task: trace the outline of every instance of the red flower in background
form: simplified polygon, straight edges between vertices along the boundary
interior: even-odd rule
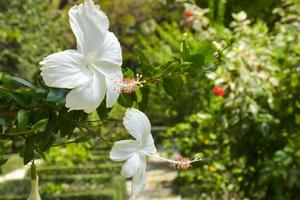
[[[215,87],[211,90],[216,94],[214,95],[220,96],[224,96],[225,94],[225,92],[223,88],[219,87]]]
[[[194,16],[193,12],[189,11],[185,11],[184,16],[187,18],[193,17]]]

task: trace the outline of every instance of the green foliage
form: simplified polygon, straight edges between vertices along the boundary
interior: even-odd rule
[[[8,173],[12,171],[20,168],[23,167],[23,162],[19,155],[17,154],[11,154],[7,156],[5,156],[6,158],[6,161],[4,165],[2,162],[1,167],[1,169],[0,174],[4,174]]]
[[[229,28],[224,28],[223,22],[228,25],[231,18],[227,16],[232,10],[239,11],[241,5],[254,16],[270,15],[270,11],[258,13],[255,9],[269,9],[274,2],[264,0],[259,7],[252,2],[228,0],[209,0],[210,14],[211,24],[207,16],[208,10],[186,3],[184,9],[191,8],[194,12],[191,20],[183,17],[184,8],[181,3],[148,0],[144,1],[103,1],[103,7],[110,15],[113,30],[120,38],[125,53],[124,77],[133,78],[136,73],[143,75],[144,87],[136,89],[132,94],[121,94],[115,109],[107,109],[105,103],[101,104],[97,110],[89,116],[82,111],[68,111],[64,105],[68,90],[46,87],[37,73],[41,59],[51,53],[74,46],[69,34],[65,10],[57,9],[56,1],[11,0],[4,2],[0,1],[0,48],[0,70],[4,71],[0,77],[0,166],[6,164],[9,153],[16,153],[21,156],[25,165],[35,159],[45,159],[43,166],[38,169],[42,184],[42,193],[46,199],[124,199],[124,180],[117,176],[110,176],[120,171],[120,165],[107,163],[107,150],[112,147],[108,139],[114,139],[114,133],[121,132],[113,122],[118,122],[124,108],[133,107],[148,111],[153,125],[172,126],[159,139],[164,139],[164,146],[173,153],[174,148],[179,150],[184,156],[191,156],[197,153],[204,160],[194,164],[191,170],[180,172],[178,180],[179,190],[183,195],[200,199],[242,198],[261,199],[296,199],[300,189],[299,161],[300,151],[299,125],[300,121],[299,78],[299,5],[296,1],[288,1],[275,11],[271,21],[279,15],[280,19],[271,31],[263,21],[251,22],[244,11],[232,15],[233,20]],[[18,187],[20,181],[5,185],[0,185],[0,192],[20,189],[16,193],[28,193],[29,187]],[[100,141],[104,148],[95,150],[90,148],[92,138]],[[218,96],[211,91],[214,86],[222,87],[226,94]],[[11,199],[27,199],[23,196],[8,195],[0,198]],[[28,78],[31,82],[21,78],[15,74]],[[158,7],[163,11],[157,13]],[[99,152],[105,150],[105,154]]]
[[[243,198],[258,199],[297,199],[300,190],[299,173],[299,123],[298,118],[300,98],[297,94],[299,90],[299,68],[300,64],[299,55],[299,18],[295,17],[299,15],[299,3],[288,1],[280,8],[273,11],[281,15],[281,20],[276,25],[274,31],[270,32],[265,23],[259,21],[251,25],[244,12],[232,16],[236,19],[231,24],[232,30],[226,30],[228,38],[235,36],[236,40],[224,54],[226,61],[225,65],[218,68],[216,72],[205,74],[217,86],[222,87],[225,91],[225,96],[221,97],[211,93],[209,88],[203,87],[197,89],[209,95],[205,97],[209,103],[206,108],[198,109],[198,113],[187,117],[183,123],[179,123],[168,129],[167,134],[162,135],[165,140],[165,146],[171,149],[177,148],[185,156],[190,156],[199,152],[204,160],[196,165],[189,171],[180,172],[178,181],[181,192],[187,196],[218,199],[222,197],[239,199]],[[214,35],[221,45],[225,46],[226,34],[221,37]],[[198,32],[201,38],[206,37],[208,33]]]
[[[2,49],[0,53],[0,70],[15,74],[17,73],[30,79],[32,79],[33,74],[37,72],[39,68],[38,64],[43,58],[51,53],[70,45],[70,37],[67,32],[68,28],[67,23],[67,19],[62,11],[56,10],[53,6],[51,10],[51,0],[39,0],[35,1],[25,0],[11,0],[9,1],[0,1],[0,27],[1,31],[0,36],[0,48]]]
[[[71,144],[64,147],[66,148],[56,147],[52,148],[50,152],[47,153],[47,160],[45,161],[47,165],[55,165],[72,166],[76,165],[79,163],[89,162],[87,161],[94,157],[93,156],[92,152],[88,150],[92,147],[88,144]],[[67,159],[64,158],[69,158]]]
[[[67,112],[67,109],[65,108],[61,99],[65,98],[66,93],[56,92],[58,90],[47,89],[42,85],[38,86],[22,79],[3,74],[2,77],[3,88],[0,89],[0,95],[1,109],[0,107],[1,116],[3,120],[2,129],[3,134],[1,136],[2,139],[12,139],[13,141],[17,141],[23,138],[25,142],[18,145],[18,148],[14,150],[19,153],[24,159],[24,165],[31,161],[35,157],[44,157],[44,153],[52,147],[56,140],[59,134],[62,137],[74,137],[73,143],[86,141],[87,139],[83,140],[85,137],[85,133],[80,134],[74,133],[74,129],[79,126],[81,119],[86,119],[86,114],[78,111]],[[18,85],[14,83],[23,83]]]
[[[16,76],[13,76],[7,73],[1,73],[0,101],[0,110],[2,122],[0,141],[6,139],[10,142],[17,143],[12,151],[19,154],[23,159],[23,164],[25,165],[38,159],[45,159],[47,164],[55,164],[54,169],[40,169],[39,173],[44,174],[50,173],[55,174],[70,174],[56,179],[42,175],[39,177],[53,182],[65,180],[72,182],[78,179],[82,175],[72,175],[77,171],[84,173],[80,167],[75,165],[83,164],[82,160],[86,159],[86,164],[90,165],[91,152],[85,150],[86,146],[75,146],[80,143],[86,143],[91,141],[91,138],[100,138],[103,143],[107,143],[108,147],[111,148],[111,143],[102,135],[98,129],[91,127],[96,123],[96,127],[117,121],[120,121],[110,117],[111,109],[107,109],[105,103],[102,103],[94,114],[88,115],[82,111],[68,111],[64,104],[66,96],[69,91],[64,89],[48,88],[41,80],[40,76],[36,75],[32,82],[27,81]],[[139,68],[134,71],[144,75],[143,79],[148,85],[144,88],[138,88],[131,94],[121,94],[118,101],[121,106],[126,107],[137,107],[142,109],[146,108],[149,101],[149,95],[151,88],[159,87],[164,89],[164,95],[174,99],[181,92],[186,78],[195,74],[203,74],[208,65],[215,68],[219,65],[222,52],[217,52],[211,42],[198,41],[189,34],[184,35],[178,30],[174,36],[168,32],[179,28],[172,25],[165,24],[164,26],[157,25],[156,34],[164,39],[170,44],[176,53],[168,58],[165,62],[160,64],[150,61],[149,57],[142,51],[138,49],[134,51],[139,62]],[[90,167],[84,166],[88,173],[96,172],[101,169],[104,172],[116,173],[116,170],[119,165],[91,165]],[[132,69],[128,69],[124,73],[128,78],[132,78],[134,74]],[[65,149],[55,149],[54,147],[67,145],[72,143],[77,144]],[[0,152],[3,158],[6,153],[6,149]],[[29,10],[26,3],[21,9]],[[68,167],[66,168],[57,166],[58,163]],[[117,194],[118,198],[121,199],[124,197]],[[53,29],[56,24],[52,27],[47,25],[47,27]],[[46,153],[51,149],[53,151],[49,154]],[[42,38],[52,38],[47,36],[42,36]],[[98,178],[103,181],[101,174]],[[14,59],[16,67],[18,61]],[[91,176],[86,175],[88,180]],[[34,8],[35,12],[39,8]],[[0,164],[5,164],[4,160]],[[104,177],[111,178],[111,176],[105,176]],[[66,157],[70,158],[65,161]],[[30,61],[31,64],[35,62]]]
[[[7,153],[8,149],[11,147],[12,143],[12,141],[8,140],[0,140],[0,166],[5,164],[5,163],[9,160],[4,157],[5,153]]]
[[[281,0],[254,0],[250,1],[232,0],[196,0],[197,4],[201,7],[209,8],[210,12],[209,17],[212,22],[223,23],[228,26],[232,20],[231,14],[239,12],[244,10],[248,14],[250,19],[261,20],[265,21],[270,27],[273,27],[275,22],[278,20],[277,16],[272,15],[272,9],[280,6]]]
[[[137,70],[142,74],[150,74],[149,69],[154,68],[151,71],[151,78],[149,81],[145,78],[148,83],[156,82],[159,89],[151,89],[149,97],[150,101],[159,106],[152,106],[149,112],[157,114],[155,116],[166,117],[160,120],[166,123],[173,123],[183,120],[183,117],[193,113],[198,110],[205,107],[207,102],[200,99],[205,95],[205,90],[198,90],[199,87],[211,87],[207,83],[207,79],[205,73],[215,70],[222,62],[223,56],[222,51],[218,51],[211,42],[194,36],[190,31],[183,32],[177,24],[164,23],[163,25],[155,24],[155,28],[153,33],[149,33],[146,37],[139,37],[144,53],[143,57],[148,57],[147,63]],[[185,106],[182,106],[182,102],[185,102]],[[160,102],[164,102],[162,105]]]
[[[214,22],[216,22],[222,24],[224,23],[224,17],[226,10],[226,6],[227,0],[208,0],[208,6],[210,10],[210,20]]]

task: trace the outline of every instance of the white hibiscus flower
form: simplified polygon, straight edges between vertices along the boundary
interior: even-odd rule
[[[146,182],[146,157],[148,154],[152,154],[156,153],[156,148],[154,145],[154,141],[151,134],[151,125],[146,115],[137,109],[132,108],[127,110],[124,119],[123,123],[126,129],[136,140],[126,140],[120,141],[115,143],[110,154],[110,158],[115,161],[122,161],[127,160],[122,169],[121,173],[125,178],[129,178],[133,177],[132,184],[132,198],[135,199],[136,195],[143,190]]]
[[[41,70],[41,74],[47,86],[59,88],[64,88],[71,89],[66,98],[66,106],[72,110],[83,110],[88,113],[94,111],[101,103],[106,95],[106,106],[111,107],[116,103],[119,96],[120,89],[116,86],[123,78],[121,67],[122,63],[122,54],[119,41],[113,33],[108,31],[109,25],[108,19],[104,12],[91,0],[87,0],[82,4],[72,7],[69,12],[69,16],[71,28],[76,38],[77,46],[77,50],[67,50],[52,54],[39,63],[42,65]]]
[[[122,168],[121,173],[125,178],[132,178],[132,199],[134,200],[138,194],[142,191],[146,183],[146,160],[147,156],[153,157],[169,163],[171,167],[179,169],[188,169],[191,163],[198,161],[200,159],[195,159],[191,161],[189,159],[180,157],[176,160],[172,160],[165,158],[161,157],[155,153],[157,152],[151,132],[151,125],[149,120],[146,115],[137,109],[131,108],[132,109],[127,109],[123,122],[124,125],[129,134],[135,138],[135,140],[124,140],[116,142],[113,147],[110,153],[110,158],[115,161],[126,161]]]
[[[41,198],[39,193],[38,178],[36,175],[36,179],[31,180],[31,190],[30,195],[28,199],[29,200],[41,200]]]

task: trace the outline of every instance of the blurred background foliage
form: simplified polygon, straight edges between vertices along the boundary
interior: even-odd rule
[[[19,74],[29,79],[32,79],[34,74],[38,71],[38,64],[42,58],[48,55],[49,53],[70,45],[74,41],[69,38],[71,34],[66,31],[67,18],[60,10],[56,10],[48,1],[39,0],[35,1],[25,0],[16,1],[16,0],[11,1],[1,0],[0,3],[0,46],[1,50],[0,54],[0,67],[1,71],[5,71],[16,74]]]
[[[194,110],[195,114],[185,117],[185,122],[181,122],[168,129],[167,134],[161,133],[166,148],[171,150],[176,149],[186,156],[199,152],[203,157],[203,162],[191,170],[180,172],[178,180],[180,192],[199,200],[199,196],[204,199],[209,198],[218,199],[222,198],[229,199],[233,198],[238,199],[246,198],[255,199],[298,199],[300,192],[299,178],[300,173],[299,168],[300,153],[299,144],[299,66],[299,24],[299,3],[290,1],[282,2],[280,8],[273,9],[273,13],[281,17],[272,28],[268,28],[267,24],[261,20],[251,21],[245,12],[240,12],[232,15],[234,20],[230,24],[228,28],[224,28],[221,33],[219,27],[201,27],[197,26],[194,35],[200,39],[208,40],[213,39],[218,41],[220,46],[225,46],[227,41],[235,37],[235,42],[225,51],[225,63],[214,72],[205,74],[207,80],[194,91],[202,90],[208,95],[197,98],[205,106]],[[225,92],[212,94],[212,90],[208,85],[209,79],[214,86],[221,88]],[[197,18],[192,21],[195,29],[196,22]],[[188,108],[185,103],[184,109]]]
[[[159,135],[155,133],[156,141],[160,141],[169,154],[177,152],[189,158],[198,152],[204,159],[186,171],[180,171],[176,183],[175,191],[189,199],[300,199],[300,193],[300,54],[300,2],[296,0],[258,0],[248,1],[226,0],[177,0],[101,0],[100,4],[109,17],[112,31],[116,33],[122,45],[124,62],[127,75],[133,71],[144,75],[148,84],[135,94],[120,96],[119,105],[130,106],[137,100],[141,109],[146,111],[154,127],[161,131]],[[48,54],[67,48],[75,48],[75,41],[68,24],[67,11],[73,4],[82,1],[62,0],[0,0],[0,70],[32,80],[38,80],[39,61]],[[83,185],[91,188],[105,179],[107,172],[97,164],[108,158],[101,151],[108,147],[90,148],[98,145],[93,143],[89,145],[56,148],[47,154],[48,158],[43,167],[44,180],[43,195],[52,194],[58,195],[68,191],[85,190],[77,185]],[[6,152],[12,153],[17,144],[0,139],[0,155]],[[113,198],[111,188],[115,188],[113,183],[104,194],[95,194],[95,199],[102,195],[104,199],[123,199],[122,192]],[[101,130],[109,138],[112,132],[121,132],[115,124]],[[53,179],[55,173],[64,173],[62,180],[73,186],[57,184]],[[117,106],[109,116],[113,118],[120,115],[123,108]],[[85,183],[78,182],[75,172],[81,176],[89,177]],[[91,165],[90,169],[84,170],[79,166]],[[119,165],[108,169],[118,170]],[[91,174],[98,174],[95,179],[91,178]],[[7,191],[7,184],[1,191]]]

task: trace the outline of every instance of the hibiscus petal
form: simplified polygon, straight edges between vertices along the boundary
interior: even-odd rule
[[[39,189],[38,178],[37,176],[35,180],[31,180],[31,190],[30,195],[28,199],[29,200],[41,200],[40,194],[39,193]]]
[[[99,6],[96,6],[92,0],[86,0],[83,4],[73,6],[69,11],[69,15],[71,28],[76,37],[77,47],[80,53],[81,53],[87,58],[94,55],[97,50],[101,49],[104,43],[105,38],[108,31],[109,23],[108,19],[105,13],[101,10]]]
[[[111,80],[108,78],[104,79],[106,80],[107,89],[106,98],[106,107],[108,108],[112,107],[116,102],[117,104],[118,97],[119,99],[119,93],[117,88],[116,90],[115,82]]]
[[[88,113],[93,111],[97,109],[101,103],[104,98],[106,92],[105,79],[102,75],[95,71],[93,74],[93,77],[91,82],[87,84],[80,87],[74,89],[70,91],[66,97],[66,107],[70,108],[70,110],[83,110]]]
[[[115,35],[111,32],[107,32],[101,51],[98,51],[97,53],[92,60],[94,61],[92,62],[104,61],[108,62],[113,63],[120,66],[122,65],[122,50],[119,42]]]
[[[144,143],[142,147],[142,151],[148,154],[155,154],[157,151],[156,147],[155,147],[153,138],[151,134],[148,137],[148,138],[145,143]]]
[[[74,50],[68,50],[52,54],[45,58],[40,62],[41,68],[41,75],[47,86],[61,88],[66,88],[70,89],[86,84],[90,82],[92,78],[87,68],[86,69],[86,64],[84,59],[82,55],[78,52]]]
[[[122,168],[121,173],[123,177],[128,178],[132,177],[138,170],[140,166],[141,161],[140,156],[136,153],[134,153],[125,163]]]
[[[110,159],[114,160],[115,161],[121,161],[126,160],[129,158],[136,152],[138,145],[137,141],[133,140],[123,140],[115,143],[110,153]]]
[[[136,196],[144,189],[146,182],[146,160],[147,159],[143,158],[142,159],[140,162],[140,166],[136,173],[134,175],[132,181],[132,199],[136,199]]]
[[[138,141],[142,144],[145,143],[151,133],[151,125],[149,120],[146,115],[142,112],[136,109],[132,108],[129,109],[128,108],[123,119],[123,123],[125,127],[129,134],[130,134]]]
[[[107,88],[106,99],[106,106],[108,107],[112,107],[117,101],[119,96],[118,87],[120,87],[116,84],[123,76],[121,66],[114,63],[109,62],[105,61],[97,61],[93,63],[92,67],[105,76],[106,84]]]

